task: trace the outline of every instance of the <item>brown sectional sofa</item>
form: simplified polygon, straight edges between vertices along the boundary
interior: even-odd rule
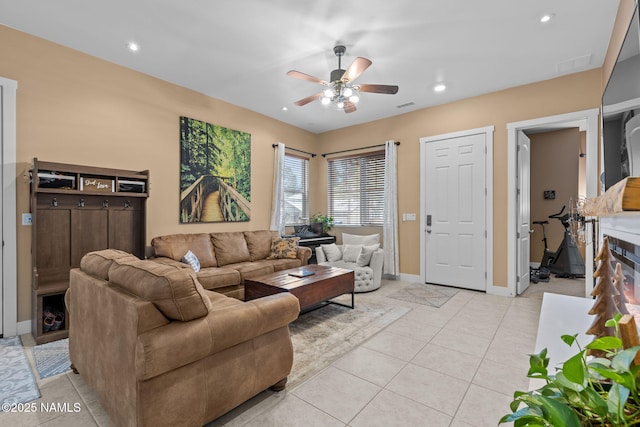
[[[71,271],[69,289],[65,297],[70,320],[69,341],[71,362],[86,382],[97,394],[113,425],[122,426],[200,426],[218,417],[269,387],[283,388],[292,366],[293,353],[288,324],[298,317],[299,303],[295,296],[285,293],[245,302],[202,288],[192,271],[136,258],[132,255],[116,250],[104,250],[84,255],[79,268]]]
[[[257,231],[186,234],[175,234],[156,237],[152,239],[151,243],[153,250],[153,261],[180,268],[191,269],[189,265],[180,261],[188,250],[194,253],[200,262],[201,268],[197,275],[199,281],[205,289],[212,290],[242,300],[244,299],[244,279],[252,278],[282,270],[306,265],[311,255],[311,248],[298,247],[297,258],[293,259],[267,259],[271,253],[272,238],[279,238],[278,232],[273,231],[261,230]]]

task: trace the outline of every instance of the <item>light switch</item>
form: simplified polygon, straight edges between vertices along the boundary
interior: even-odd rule
[[[32,224],[32,214],[30,213],[23,213],[22,216],[22,225],[25,226],[31,226]]]

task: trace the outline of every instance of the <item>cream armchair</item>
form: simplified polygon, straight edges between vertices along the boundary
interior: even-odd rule
[[[355,283],[355,292],[366,292],[375,290],[380,287],[381,283],[383,267],[384,251],[380,248],[379,235],[360,236],[343,233],[342,235],[343,245],[338,245],[334,244],[318,246],[315,250],[318,264],[350,269],[354,271]]]

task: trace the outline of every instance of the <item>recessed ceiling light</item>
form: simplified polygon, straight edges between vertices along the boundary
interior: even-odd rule
[[[540,23],[547,23],[553,19],[555,15],[553,14],[544,14],[539,20]]]
[[[284,111],[288,111],[288,109],[285,105],[285,107],[282,107],[283,112]]]
[[[443,83],[439,83],[435,85],[433,89],[436,92],[442,92],[446,90],[446,85]]]
[[[135,52],[139,51],[140,47],[136,42],[131,41],[129,42],[128,42],[127,46],[130,51]]]

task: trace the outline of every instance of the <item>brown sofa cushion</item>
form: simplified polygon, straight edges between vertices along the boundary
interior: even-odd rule
[[[165,257],[180,261],[189,249],[198,259],[202,268],[218,266],[210,236],[206,233],[195,233],[193,234],[175,234],[156,237],[152,239],[151,243],[154,250],[154,255],[158,257]]]
[[[271,243],[273,238],[278,238],[279,236],[277,231],[260,230],[262,231],[245,231],[244,234],[250,254],[250,261],[254,261],[266,259],[271,254]]]
[[[246,262],[250,261],[250,254],[245,237],[243,232],[222,232],[220,233],[211,233],[211,237],[212,239],[217,261],[219,266],[223,266],[234,263]]]
[[[154,304],[167,318],[184,322],[206,316],[211,308],[211,303],[203,288],[197,280],[194,273],[186,269],[177,269],[173,267],[150,261],[139,261],[126,264],[121,264],[115,261],[109,271],[109,281],[114,284],[135,295]]]
[[[85,272],[91,275],[99,278],[103,280],[108,280],[108,273],[110,268],[115,260],[119,260],[122,264],[126,261],[141,261],[136,256],[119,250],[111,249],[104,250],[91,252],[82,257],[80,264],[81,269]]]

